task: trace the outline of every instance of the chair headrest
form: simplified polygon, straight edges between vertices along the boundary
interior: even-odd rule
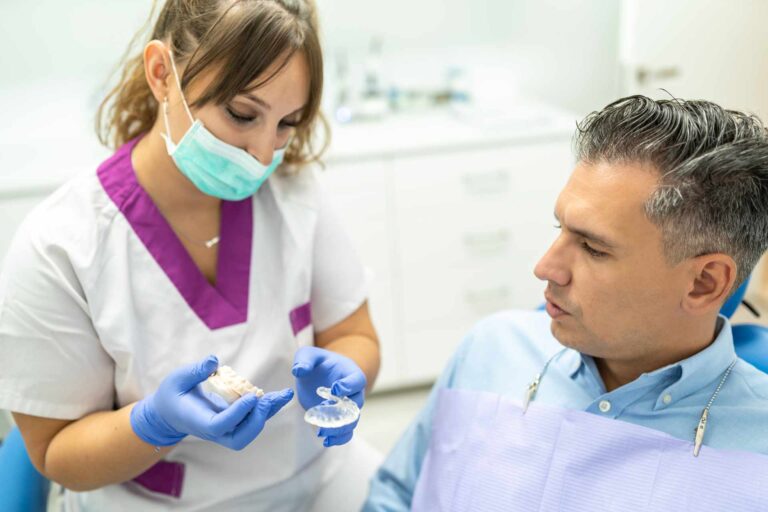
[[[768,327],[754,324],[738,324],[732,326],[734,345],[737,355],[763,372],[768,373]]]
[[[749,277],[740,286],[732,296],[725,302],[721,308],[720,313],[725,316],[730,318],[741,303],[744,296],[749,283]]]

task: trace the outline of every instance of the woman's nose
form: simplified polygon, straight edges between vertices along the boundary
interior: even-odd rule
[[[250,155],[258,160],[261,164],[265,166],[269,166],[272,162],[274,153],[274,149],[273,145],[269,144],[263,144],[259,143],[248,147],[247,151]]]

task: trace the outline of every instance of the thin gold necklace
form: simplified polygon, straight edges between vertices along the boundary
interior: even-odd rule
[[[217,245],[220,241],[220,235],[218,234],[209,239],[205,240],[201,240],[190,237],[180,230],[174,226],[166,216],[165,217],[168,224],[173,232],[182,238],[193,244],[203,246],[207,248],[205,249],[210,249]]]
[[[179,229],[171,222],[169,217],[158,207],[158,209],[168,225],[175,234],[193,244],[203,246],[207,249],[210,249],[217,245],[220,241],[220,233],[207,240],[201,240],[187,236],[183,231]]]
[[[204,246],[208,249],[212,248],[219,243],[220,239],[219,234],[207,240],[199,240],[193,239],[189,237],[180,231],[176,231],[181,237],[190,242],[195,244]]]

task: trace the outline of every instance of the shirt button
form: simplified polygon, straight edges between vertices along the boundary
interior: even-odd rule
[[[670,394],[665,394],[662,398],[663,403],[667,405],[671,403],[672,402],[672,398]]]
[[[605,400],[601,400],[598,406],[600,411],[604,413],[605,413],[609,412],[611,408],[611,404],[609,401]]]

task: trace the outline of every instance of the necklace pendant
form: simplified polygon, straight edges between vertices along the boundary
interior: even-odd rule
[[[219,243],[220,238],[219,236],[215,236],[209,240],[205,241],[205,244],[206,248],[210,249],[214,246]]]

